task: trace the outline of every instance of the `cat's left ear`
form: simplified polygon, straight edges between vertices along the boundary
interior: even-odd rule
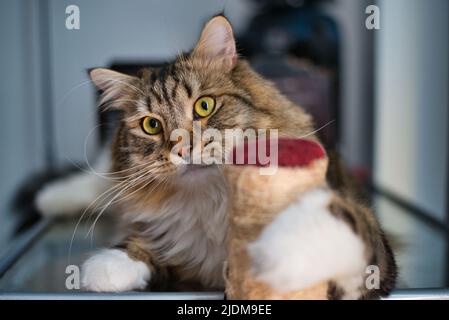
[[[123,95],[125,90],[131,88],[136,88],[132,84],[138,79],[132,76],[117,72],[109,69],[101,68],[95,68],[88,71],[90,77],[92,81],[98,89],[102,91],[102,96],[100,101],[100,105],[107,102],[110,102],[109,106],[115,107],[114,100],[118,100]]]
[[[209,61],[222,67],[227,71],[231,71],[235,66],[237,58],[236,46],[232,28],[228,20],[223,16],[217,16],[208,21],[208,22],[203,29],[199,42],[193,52],[193,55]]]

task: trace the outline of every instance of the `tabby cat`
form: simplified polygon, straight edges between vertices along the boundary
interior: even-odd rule
[[[281,137],[299,137],[309,135],[309,139],[316,139],[312,119],[302,108],[294,104],[278,91],[273,84],[254,72],[246,61],[238,57],[232,27],[224,16],[216,16],[205,25],[197,45],[189,54],[178,56],[174,62],[162,68],[141,70],[140,75],[136,77],[101,68],[90,71],[91,80],[103,92],[102,104],[122,111],[123,116],[112,142],[110,151],[105,156],[108,160],[102,166],[110,170],[106,176],[113,182],[122,219],[127,223],[129,230],[126,238],[114,248],[105,249],[91,256],[82,266],[82,285],[87,291],[118,292],[151,287],[157,283],[194,283],[207,290],[222,289],[224,285],[223,267],[226,256],[225,242],[228,225],[226,214],[228,197],[220,166],[216,165],[203,165],[175,164],[170,161],[170,153],[176,141],[171,141],[170,135],[173,130],[181,128],[193,132],[193,121],[199,121],[202,128],[215,128],[221,132],[233,128],[278,129]],[[364,298],[385,295],[393,288],[396,274],[394,259],[388,243],[372,213],[367,209],[341,192],[342,198],[329,206],[340,223],[348,224],[365,248],[366,264],[379,265],[381,278],[380,288],[370,291],[360,284],[348,292],[344,283],[333,284],[329,290],[329,298]],[[49,185],[40,192],[36,203],[44,214],[75,213],[84,209],[110,186],[95,174],[80,173]],[[304,261],[313,267],[321,261]],[[338,257],[338,252],[328,252],[332,255]],[[309,243],[312,250],[315,244]]]

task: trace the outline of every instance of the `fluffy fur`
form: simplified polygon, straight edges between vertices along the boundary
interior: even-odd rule
[[[56,216],[62,213],[66,215],[74,215],[79,213],[79,211],[86,207],[94,200],[93,195],[97,195],[102,188],[102,183],[96,176],[89,174],[76,174],[60,181],[56,181],[45,186],[39,193],[36,200],[36,205],[40,212],[44,212],[48,216]]]
[[[198,176],[182,178],[179,182],[184,185],[168,196],[162,205],[153,209],[149,207],[141,211],[132,211],[125,214],[125,218],[135,225],[140,224],[141,228],[134,228],[133,235],[146,240],[143,246],[147,250],[157,254],[159,265],[182,266],[183,271],[177,275],[181,280],[199,280],[205,287],[214,288],[219,288],[223,286],[223,262],[226,258],[225,241],[228,226],[227,215],[227,192],[221,172],[216,168],[210,168],[208,172],[200,172]]]

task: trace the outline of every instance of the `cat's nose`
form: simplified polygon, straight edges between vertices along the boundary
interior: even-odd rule
[[[182,146],[178,151],[178,156],[184,159],[188,154],[190,152],[191,146],[187,145],[186,146]]]

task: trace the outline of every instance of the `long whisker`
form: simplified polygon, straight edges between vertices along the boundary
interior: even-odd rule
[[[133,187],[136,184],[141,182],[136,182],[137,179],[137,181],[140,180],[144,176],[151,173],[152,172],[146,172],[142,174],[142,171],[141,174],[130,181],[128,178],[126,182],[125,180],[125,184],[119,186],[116,190],[121,190],[125,189],[125,191]],[[105,207],[97,205],[92,211],[96,212],[95,211],[101,208],[102,209]],[[109,206],[115,203],[115,202],[107,204],[109,205]],[[121,198],[120,201],[125,199],[126,198]],[[109,195],[103,199],[106,200],[106,199]],[[112,194],[111,192],[110,195]]]
[[[314,134],[320,131],[326,127],[331,124],[336,120],[334,119],[331,120],[322,126],[317,129],[310,132],[306,134],[299,137],[298,137],[299,139],[304,138],[305,138]]]
[[[108,110],[115,104],[123,102],[130,102],[135,104],[141,107],[143,107],[145,108],[146,106],[142,101],[133,99],[112,99],[108,101],[102,101],[99,106],[101,110],[102,111],[106,111]]]
[[[142,211],[144,209],[143,207],[147,200],[150,195],[151,195],[152,191],[159,187],[162,183],[162,181],[166,182],[166,178],[160,174],[162,174],[161,172],[158,176],[158,180],[157,178],[156,183],[153,184],[148,191],[146,196],[145,197],[143,201],[142,200],[139,207]],[[164,179],[159,179],[162,177]]]
[[[81,222],[88,211],[89,211],[93,204],[94,204],[102,198],[106,199],[107,197],[120,188],[122,184],[125,185],[127,184],[129,178],[113,186],[94,199],[89,205],[83,212],[78,220],[73,232],[72,235],[69,247],[68,257],[68,261],[70,265],[70,261],[72,249],[74,238],[76,234],[78,228]],[[141,173],[145,170],[143,169],[137,173]]]
[[[113,179],[120,179],[128,177],[126,175],[122,176],[123,173],[127,173],[141,167],[146,166],[151,168],[151,164],[146,163],[142,163],[126,169],[117,171],[100,173],[96,172],[99,174],[100,174],[106,178],[108,178],[109,175],[113,176],[117,175],[119,177],[117,178],[110,178]]]
[[[106,76],[97,77],[100,79],[100,78],[104,80],[115,82],[117,82],[121,84],[123,84],[129,87],[142,94],[143,95],[145,95],[143,91],[135,86],[127,82],[116,78]]]
[[[128,190],[132,187],[133,182],[130,182],[127,187],[123,189],[111,199],[108,203],[99,213],[94,221],[92,225],[89,229],[86,235],[86,238],[92,231],[92,238],[93,236],[93,231],[97,222],[102,215],[109,206],[122,194]],[[148,185],[153,180],[150,180],[138,189],[133,192],[134,193],[139,191]],[[151,173],[152,172],[148,172],[143,174],[137,178],[135,179],[141,179],[147,174]]]
[[[96,172],[96,171],[92,166],[89,161],[87,155],[87,145],[90,138],[90,137],[93,133],[101,124],[96,126],[88,133],[88,134],[85,140],[84,145],[84,158],[87,165],[90,171],[91,172],[96,175],[102,178],[106,178],[107,177],[103,176],[107,174],[103,174]],[[140,165],[135,166],[138,167],[143,166],[147,164],[144,163]]]
[[[118,185],[114,190],[114,191],[122,188],[122,184],[124,186],[122,190],[111,199],[107,204],[103,206],[100,213],[99,213],[92,226],[89,230],[86,236],[86,238],[91,230],[95,228],[95,224],[106,209],[113,204],[119,201],[123,201],[125,198],[117,199],[120,195],[128,190],[134,186],[138,180],[142,180],[144,176],[150,174],[154,175],[153,171],[155,168],[162,167],[162,165],[153,165],[151,170],[148,168],[143,169],[138,172],[139,176],[131,180],[130,178],[123,182]],[[156,179],[157,175],[151,179],[146,179],[147,183],[137,190],[126,196],[127,199],[133,194],[137,192],[145,187],[155,179]],[[110,191],[104,198],[105,201],[110,194],[111,195],[113,191]],[[92,211],[95,212],[99,207],[98,203]],[[142,174],[143,171],[149,171],[144,173]],[[138,185],[141,182],[137,182]],[[91,237],[91,241],[93,240]]]
[[[122,187],[126,187],[128,184],[132,184],[142,175],[147,173],[145,172],[151,173],[160,166],[154,164],[143,168],[130,175],[125,179],[111,188],[109,189],[101,195],[99,196],[103,198],[101,201],[105,200],[114,192],[122,188]],[[94,212],[99,209],[99,204],[98,204],[91,210]],[[97,197],[90,205],[90,206],[94,204],[95,202],[100,201],[99,197]],[[101,196],[104,195],[104,197]]]
[[[72,160],[68,158],[67,158],[70,162],[80,170],[88,174],[93,174],[101,178],[106,180],[117,181],[122,181],[122,180],[131,176],[135,174],[136,172],[132,172],[133,171],[148,165],[147,163],[143,163],[130,168],[118,171],[110,172],[99,172],[85,169],[77,164]],[[127,173],[131,172],[131,173],[127,175],[123,175],[123,173]],[[113,177],[109,177],[109,175],[111,176]]]
[[[146,184],[130,193],[125,195],[125,197],[121,198],[120,197],[120,201],[124,201],[129,199],[133,195],[144,188],[145,187],[150,183],[157,179],[159,177],[156,175],[151,175],[148,177],[145,178],[147,179],[142,179],[145,177],[140,177],[143,178],[138,180],[143,180],[143,181],[135,183],[131,182],[133,184],[135,184],[146,183]],[[132,185],[129,189],[128,187],[127,190],[128,190],[133,187]]]
[[[146,175],[151,174],[149,178],[152,178],[153,175],[155,177],[151,180],[155,180],[161,174],[165,172],[160,172],[157,174],[154,173],[155,170],[160,168],[164,166],[165,165],[153,165],[149,167],[142,170],[140,170],[134,174],[134,176],[138,176],[134,179],[128,179],[122,183],[119,184],[116,189],[128,188],[128,186],[132,186],[136,184],[143,183],[141,182],[136,182]],[[98,203],[92,211],[94,212],[100,208]],[[130,194],[124,197],[126,198],[120,198],[121,201],[130,198]],[[144,171],[149,171],[145,174]],[[103,199],[106,200],[107,196]],[[135,192],[131,193],[134,194]]]

